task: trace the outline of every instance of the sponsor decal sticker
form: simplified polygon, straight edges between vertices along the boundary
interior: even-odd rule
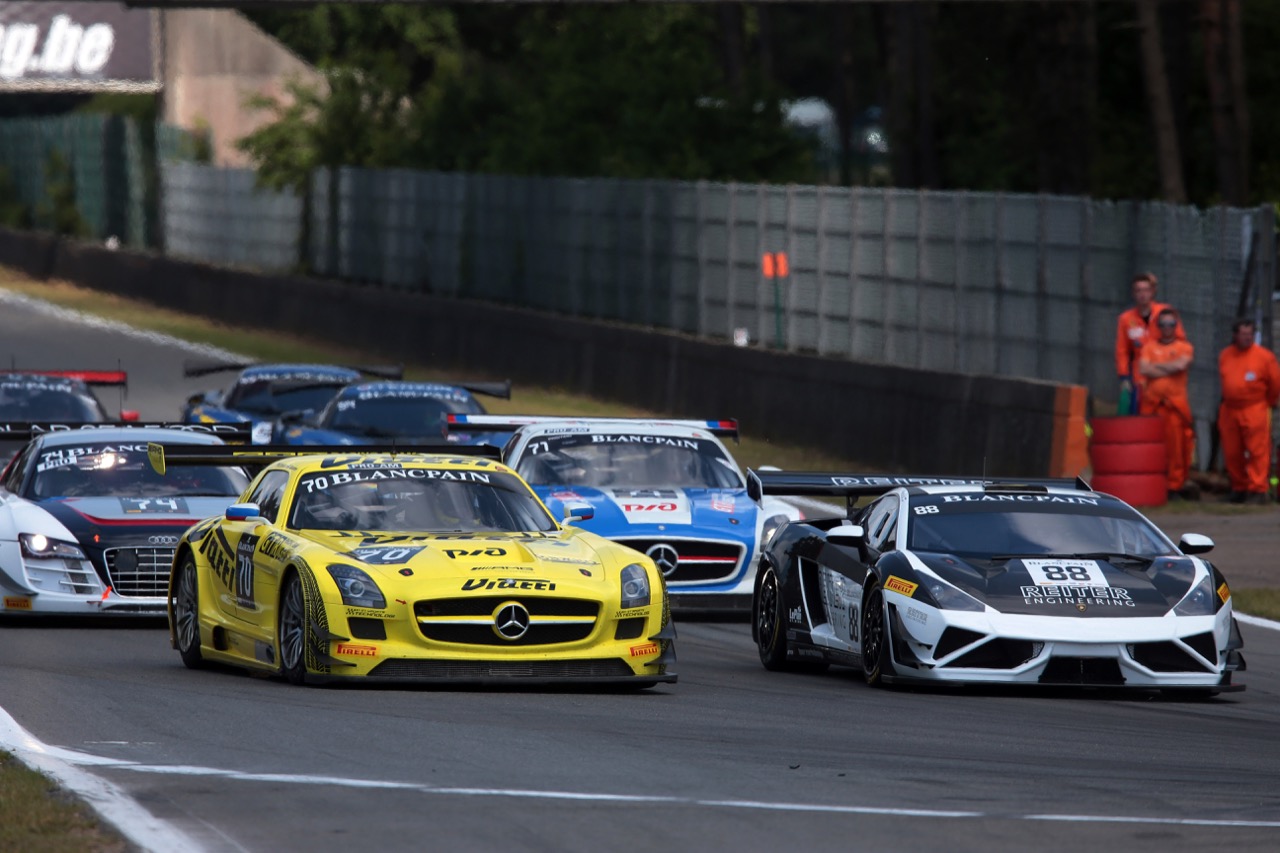
[[[919,587],[917,583],[910,582],[896,576],[890,575],[884,583],[884,589],[902,594],[909,597],[914,595],[915,590]]]
[[[259,553],[266,558],[280,562],[284,562],[288,560],[292,550],[296,547],[296,543],[290,538],[278,532],[270,532],[259,544]]]
[[[1029,559],[1023,558],[1022,563],[1035,584],[1041,586],[1059,586],[1066,585],[1075,586],[1106,587],[1110,585],[1096,560],[1051,559]]]
[[[460,588],[463,591],[472,591],[481,589],[488,590],[496,589],[501,590],[527,590],[552,591],[556,589],[556,583],[540,579],[518,578],[489,579],[481,578],[470,578],[465,580]]]
[[[614,618],[619,619],[639,617],[647,616],[647,610],[644,608],[629,608],[631,609],[619,610],[614,613]]]
[[[914,607],[908,606],[905,611],[908,619],[923,625],[927,624],[928,620],[928,616],[925,612]]]
[[[473,549],[445,549],[445,554],[451,559],[456,559],[460,557],[471,557],[484,556],[495,557],[506,556],[507,552],[504,548],[490,547],[492,548]]]
[[[735,502],[732,496],[718,495],[712,497],[710,505],[713,511],[728,513],[734,512],[735,508]]]
[[[487,565],[483,566],[472,566],[469,571],[478,572],[494,571],[497,572],[509,572],[513,571],[522,572],[531,572],[534,570],[533,566],[518,566],[496,565]]]
[[[378,650],[376,646],[352,644],[348,643],[338,643],[336,647],[336,653],[346,655],[371,657],[377,655]]]
[[[12,597],[6,596],[4,599],[4,605],[5,609],[18,610],[29,610],[33,607],[30,597]]]
[[[377,618],[387,620],[393,620],[396,618],[395,614],[385,610],[371,609],[351,607],[347,607],[345,612],[348,617]]]
[[[803,618],[803,612],[801,607],[798,604],[796,607],[790,608],[788,615],[789,617],[789,621],[794,624],[802,624]]]
[[[1227,583],[1223,582],[1217,589],[1217,593],[1221,601],[1225,604],[1230,597],[1230,592]]]
[[[1073,605],[1082,612],[1090,605],[1135,607],[1127,589],[1107,586],[1082,586],[1066,585],[1036,586],[1026,585],[1021,587],[1024,602],[1029,605]]]
[[[630,654],[632,657],[649,655],[657,653],[659,649],[657,643],[648,643],[637,646],[630,647]]]

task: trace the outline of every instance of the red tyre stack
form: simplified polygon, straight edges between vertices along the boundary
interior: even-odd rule
[[[1161,506],[1167,502],[1167,452],[1162,418],[1154,416],[1098,417],[1089,421],[1093,432],[1089,450],[1094,475],[1090,484],[1095,490],[1113,495],[1135,506]]]

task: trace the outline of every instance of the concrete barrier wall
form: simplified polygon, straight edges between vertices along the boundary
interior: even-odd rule
[[[1085,466],[1081,452],[1064,452],[1083,419],[1084,389],[1063,395],[1059,384],[1031,380],[943,373],[717,344],[685,336],[469,301],[397,292],[316,279],[263,275],[49,238],[43,235],[0,229],[0,264],[16,267],[37,278],[53,278],[206,316],[229,325],[276,329],[367,351],[373,356],[504,378],[521,383],[553,386],[680,416],[739,418],[748,433],[773,441],[811,446],[885,470],[969,474],[986,473],[1015,476],[1075,475]]]

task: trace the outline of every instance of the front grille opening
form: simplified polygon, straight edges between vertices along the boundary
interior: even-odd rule
[[[414,603],[414,612],[417,617],[444,616],[464,616],[489,617],[502,603],[518,600],[527,610],[531,616],[557,616],[598,617],[599,603],[591,600],[559,598],[553,597],[521,597],[506,595],[502,596],[482,596],[424,600]]]
[[[175,547],[132,547],[107,549],[104,553],[109,582],[117,595],[143,597],[162,597],[167,595]]]
[[[1050,660],[1039,679],[1040,684],[1108,686],[1124,685],[1125,680],[1121,673],[1118,661],[1110,658],[1090,658],[1056,657]]]
[[[1211,671],[1172,641],[1141,643],[1131,645],[1131,655],[1136,662],[1147,668],[1157,672],[1202,672]],[[1212,660],[1215,656],[1211,651],[1208,657]]]
[[[424,638],[437,642],[473,645],[506,646],[519,647],[576,642],[587,638],[594,628],[594,623],[548,624],[531,624],[524,635],[516,639],[507,639],[498,635],[491,624],[420,623],[419,627]]]
[[[980,633],[955,627],[947,627],[938,642],[934,654],[935,659],[941,659],[961,648],[972,644],[982,639],[985,635]]]
[[[1183,642],[1209,661],[1216,661],[1218,657],[1218,649],[1216,639],[1211,631],[1200,634],[1182,638]]]
[[[1036,652],[1032,642],[1023,640],[996,638],[962,655],[947,667],[956,667],[992,669],[1013,669],[1033,658]]]
[[[348,621],[350,634],[354,639],[375,640],[385,640],[387,636],[384,621],[377,619],[362,617],[350,617]]]
[[[744,554],[743,546],[737,543],[709,540],[653,539],[616,539],[619,543],[645,554],[656,545],[665,544],[675,549],[677,556],[676,568],[665,578],[668,583],[706,582],[731,578],[736,572]]]
[[[642,635],[647,621],[646,617],[634,617],[625,619],[619,620],[615,633],[615,640],[628,640],[638,638]]]

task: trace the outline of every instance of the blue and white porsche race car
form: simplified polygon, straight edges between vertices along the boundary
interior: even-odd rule
[[[978,684],[1143,688],[1210,694],[1244,688],[1231,679],[1245,668],[1229,587],[1220,572],[1200,555],[1214,548],[1209,538],[1188,532],[1176,544],[1131,506],[1078,480],[1034,481],[750,471],[748,485],[754,498],[776,495],[844,496],[851,503],[847,518],[786,524],[761,556],[753,608],[752,630],[763,665],[770,670],[846,665],[860,669],[867,683]],[[876,498],[863,507],[853,505],[863,495]]]
[[[511,382],[462,382],[454,384],[430,382],[390,381],[353,384],[343,388],[312,418],[285,417],[275,427],[275,442],[292,445],[361,445],[397,443],[424,444],[439,442],[446,433],[448,415],[452,413],[482,414],[485,410],[473,394],[510,398]],[[456,443],[479,443],[461,431],[449,434],[449,440]]]
[[[449,416],[450,431],[477,432],[518,428],[504,448],[504,460],[523,477],[558,518],[574,507],[589,505],[592,514],[578,525],[650,556],[664,574],[674,607],[685,611],[744,610],[750,605],[758,549],[785,521],[802,519],[802,512],[791,503],[771,498],[758,507],[747,495],[742,472],[718,436],[738,437],[736,420],[576,419],[528,416],[478,416],[461,414]]]
[[[365,374],[386,379],[400,379],[403,373],[401,366],[349,367],[321,364],[291,363],[268,364],[195,360],[184,362],[184,376],[195,377],[240,370],[238,377],[228,388],[210,390],[192,395],[184,405],[180,419],[186,423],[230,423],[251,425],[253,444],[271,443],[277,420],[286,415],[297,420],[313,415],[325,406],[341,388],[360,381]]]

